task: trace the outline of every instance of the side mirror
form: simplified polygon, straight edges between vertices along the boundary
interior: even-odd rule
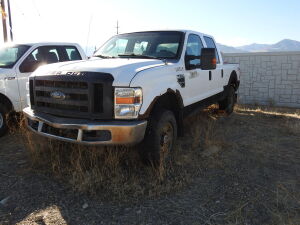
[[[201,69],[204,70],[211,70],[216,69],[217,60],[216,59],[216,53],[215,48],[202,48],[201,51]]]
[[[185,55],[185,65],[187,70],[196,69],[197,67],[197,65],[189,63],[191,62],[191,61],[196,59],[200,59],[200,56],[189,55]]]

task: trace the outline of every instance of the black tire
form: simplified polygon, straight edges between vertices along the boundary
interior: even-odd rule
[[[7,132],[8,131],[7,120],[8,111],[6,107],[1,103],[0,104],[0,137],[4,136]]]
[[[171,111],[167,110],[163,110],[156,112],[154,112],[150,119],[145,138],[140,147],[140,150],[143,161],[147,164],[151,164],[155,167],[158,167],[164,164],[170,153],[176,141],[177,135],[177,125],[176,120],[174,115]]]
[[[230,115],[234,110],[234,108],[236,100],[235,90],[233,86],[230,86],[228,92],[228,93],[225,99],[219,102],[219,108],[220,110],[224,110],[227,115]]]

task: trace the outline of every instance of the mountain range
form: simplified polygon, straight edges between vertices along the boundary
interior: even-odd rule
[[[218,44],[219,47],[222,52],[227,53],[233,53],[252,52],[265,52],[284,51],[300,51],[300,42],[298,41],[293,40],[289,39],[285,39],[273,44],[261,44],[253,43],[253,44],[236,47],[228,46],[220,44]]]

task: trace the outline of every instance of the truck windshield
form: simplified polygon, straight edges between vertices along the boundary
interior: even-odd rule
[[[174,59],[178,58],[181,51],[184,33],[175,31],[152,31],[150,32],[141,32],[125,34],[119,35],[112,38],[102,46],[99,50],[95,52],[94,56],[104,58],[124,57],[133,58],[147,58],[170,59]]]
[[[9,46],[1,47],[0,50],[0,68],[12,68],[15,64],[23,55],[30,47],[31,46],[23,45],[15,45],[13,46]]]

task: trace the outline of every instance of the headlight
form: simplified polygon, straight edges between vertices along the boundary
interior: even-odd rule
[[[142,89],[140,88],[115,88],[115,118],[120,119],[132,119],[137,118],[142,104]]]

